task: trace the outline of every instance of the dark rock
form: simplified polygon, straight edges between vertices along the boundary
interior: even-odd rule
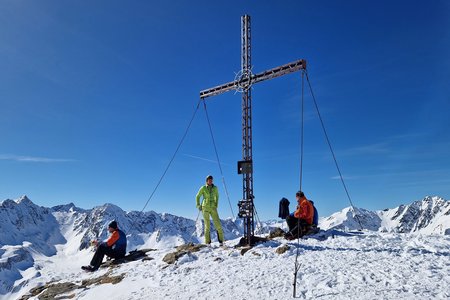
[[[251,237],[250,246],[252,247],[257,244],[260,243],[264,243],[270,240],[266,237],[252,236]],[[242,237],[239,242],[235,247],[245,247],[249,246],[246,237]]]
[[[184,244],[176,247],[176,250],[179,251],[197,252],[201,249],[207,246],[202,244],[197,244],[189,243],[188,244]]]
[[[155,251],[155,249],[143,249],[139,250],[134,250],[129,252],[129,254],[122,258],[118,259],[109,260],[105,262],[101,265],[101,268],[107,267],[111,267],[117,265],[125,263],[132,261],[140,260],[152,260],[153,258],[148,257],[146,253],[147,252],[151,251]]]
[[[162,260],[168,264],[172,264],[176,262],[178,259],[179,258],[188,253],[185,251],[177,251],[179,252],[174,252],[166,254],[163,258]]]
[[[240,254],[242,255],[246,255],[244,254],[249,251],[249,250],[253,248],[251,247],[243,247],[241,250]]]
[[[290,249],[290,247],[286,244],[284,245],[283,245],[277,248],[276,251],[277,254],[282,254],[286,252],[286,251]]]
[[[105,284],[109,283],[116,284],[122,281],[125,276],[125,274],[124,273],[114,276],[110,276],[110,271],[102,276],[90,279],[83,280],[80,287],[85,288],[92,285],[96,285]]]
[[[36,290],[35,293],[37,292],[38,298],[39,300],[54,299],[69,299],[74,297],[76,295],[72,294],[73,295],[60,296],[61,294],[65,294],[75,290],[79,288],[79,286],[73,283],[69,282],[65,282],[61,283],[47,284],[43,286],[43,290]]]
[[[42,286],[36,287],[30,290],[28,294],[21,297],[20,300],[27,300],[31,298],[36,297],[40,300],[55,299],[71,299],[76,297],[75,293],[68,294],[78,289],[89,289],[90,286],[95,285],[105,284],[109,283],[116,284],[122,281],[126,274],[123,273],[112,277],[110,271],[105,274],[101,276],[95,278],[87,279],[82,281],[81,285],[69,282],[58,282],[60,283],[49,282]]]
[[[285,231],[280,228],[276,227],[278,228],[276,228],[270,232],[268,238],[271,239],[278,237],[284,237],[285,233]]]
[[[187,243],[189,244],[184,244],[176,247],[176,251],[167,254],[163,257],[163,261],[167,263],[168,264],[172,264],[174,263],[182,256],[189,253],[197,252],[201,249],[205,247],[205,245],[199,244]]]

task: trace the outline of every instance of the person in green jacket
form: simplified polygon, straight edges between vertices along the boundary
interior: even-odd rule
[[[209,175],[206,178],[206,184],[201,187],[200,188],[196,196],[196,207],[202,212],[204,220],[205,228],[205,244],[209,245],[211,243],[210,230],[210,216],[211,216],[214,226],[217,231],[218,236],[218,240],[221,246],[223,245],[224,237],[223,232],[217,210],[219,197],[218,188],[213,183],[213,176]],[[203,197],[202,203],[199,201]]]

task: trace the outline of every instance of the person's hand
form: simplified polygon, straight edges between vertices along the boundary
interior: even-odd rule
[[[202,211],[202,207],[199,205],[197,205],[197,209],[200,211]]]
[[[90,244],[92,245],[90,246],[98,247],[98,240],[91,240]]]

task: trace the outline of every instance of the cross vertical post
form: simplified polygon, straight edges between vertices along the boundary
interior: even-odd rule
[[[242,95],[242,127],[243,131],[242,136],[242,147],[243,151],[242,155],[243,161],[250,163],[250,168],[247,172],[243,172],[243,200],[248,212],[244,218],[244,234],[245,244],[250,245],[252,237],[254,236],[254,219],[253,186],[252,135],[252,112],[251,85],[249,80],[248,84],[242,86],[243,90]],[[251,42],[250,19],[250,15],[245,15],[241,17],[242,29],[242,50],[241,65],[242,77],[246,77],[250,78],[251,70]]]
[[[251,246],[258,240],[254,235],[254,216],[255,210],[254,205],[253,182],[252,134],[252,106],[251,89],[253,84],[278,77],[301,70],[306,70],[306,61],[302,59],[261,72],[257,74],[252,74],[251,55],[251,41],[250,18],[249,14],[241,17],[241,42],[242,46],[241,57],[241,69],[236,75],[234,81],[200,91],[200,98],[204,100],[209,97],[215,96],[232,90],[242,92],[242,161],[238,161],[238,174],[243,174],[243,198],[238,202],[239,210],[239,217],[244,219],[244,236],[239,244]]]

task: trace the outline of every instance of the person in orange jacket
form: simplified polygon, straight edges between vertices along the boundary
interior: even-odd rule
[[[310,201],[309,201],[301,190],[296,193],[296,197],[298,204],[296,211],[288,216],[286,220],[289,230],[285,235],[285,239],[294,239],[303,236],[305,229],[313,223],[314,213],[314,208]]]

